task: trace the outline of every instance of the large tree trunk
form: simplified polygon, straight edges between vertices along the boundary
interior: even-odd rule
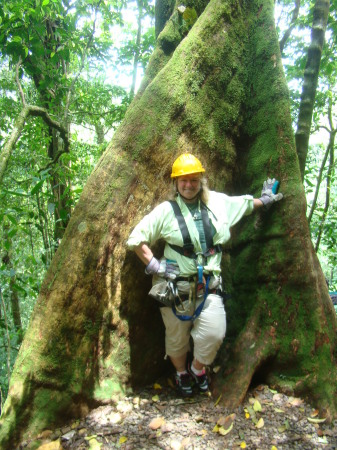
[[[305,215],[305,199],[291,126],[288,93],[282,69],[277,38],[273,24],[273,1],[212,0],[186,37],[157,72],[152,68],[120,127],[87,183],[44,282],[33,317],[17,359],[3,418],[0,443],[8,448],[27,434],[84,413],[98,399],[106,399],[129,384],[135,385],[152,381],[165,370],[163,328],[157,306],[147,295],[151,280],[145,276],[143,266],[132,253],[127,251],[125,243],[132,227],[156,204],[166,198],[172,161],[183,151],[193,151],[205,164],[212,188],[230,193],[250,193],[258,197],[265,176],[273,175],[279,178],[285,198],[268,213],[245,218],[234,232],[226,278],[232,288],[233,299],[227,306],[231,340],[221,348],[219,360],[222,367],[217,380],[213,380],[214,391],[229,405],[236,404],[242,399],[254,376],[300,394],[308,394],[320,406],[336,415],[336,319],[319,264],[312,247]]]

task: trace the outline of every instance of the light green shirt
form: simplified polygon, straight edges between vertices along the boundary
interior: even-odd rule
[[[132,249],[142,243],[147,243],[150,247],[159,239],[163,239],[166,243],[164,251],[164,256],[168,259],[177,261],[182,276],[188,276],[196,274],[196,262],[192,259],[181,255],[170,247],[168,244],[172,244],[183,247],[183,240],[181,232],[171,204],[167,201],[160,204],[156,207],[138,223],[132,232],[127,242],[128,247]],[[228,197],[226,194],[210,191],[207,206],[209,210],[209,217],[212,224],[215,229],[215,233],[213,239],[214,245],[221,244],[225,244],[230,238],[230,228],[234,225],[245,215],[250,214],[253,210],[253,197],[249,195]],[[193,218],[188,208],[179,195],[175,198],[180,207],[188,228],[193,245],[196,253],[202,253],[201,246],[199,240],[199,234]],[[205,271],[220,274],[221,270],[221,253],[217,253],[208,257],[204,267]]]

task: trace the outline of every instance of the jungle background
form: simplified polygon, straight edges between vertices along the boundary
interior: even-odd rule
[[[155,26],[155,4],[146,0],[134,2],[113,1],[9,0],[0,9],[0,107],[1,111],[0,156],[0,364],[1,408],[6,397],[12,369],[45,273],[60,242],[75,205],[90,173],[113,135],[134,96],[155,43],[158,30]],[[336,13],[337,1],[331,1],[328,21],[315,96],[308,151],[305,160],[303,179],[307,200],[307,213],[313,244],[317,253],[331,293],[337,291],[337,223],[335,142],[336,126]],[[298,122],[305,69],[312,40],[313,13],[320,1],[275,1],[275,19],[291,99],[294,134],[298,131]],[[187,23],[195,20],[193,9],[186,9],[184,19]]]

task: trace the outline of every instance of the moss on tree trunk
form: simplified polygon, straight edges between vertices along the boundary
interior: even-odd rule
[[[44,282],[31,322],[15,365],[3,416],[0,443],[10,448],[27,435],[84,413],[99,399],[106,399],[132,385],[150,382],[165,371],[163,327],[157,307],[147,295],[151,280],[145,276],[143,266],[125,245],[130,230],[154,205],[166,198],[172,161],[183,151],[193,151],[205,164],[212,188],[234,194],[247,193],[259,196],[263,180],[270,174],[279,178],[285,198],[268,213],[247,217],[234,230],[226,276],[232,291],[232,299],[227,306],[230,333],[219,354],[221,370],[213,385],[215,394],[222,393],[222,400],[231,406],[241,400],[254,377],[294,391],[299,394],[307,394],[332,415],[336,415],[336,319],[316,256],[313,252],[305,216],[305,200],[291,126],[288,94],[282,68],[273,20],[273,0],[227,1],[212,0],[188,34],[169,57],[152,71],[128,111],[126,117],[87,183]]]

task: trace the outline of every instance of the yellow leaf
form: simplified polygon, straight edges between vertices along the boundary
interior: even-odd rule
[[[281,409],[275,408],[274,411],[278,413],[284,413],[285,411]]]
[[[273,445],[271,448],[271,450],[277,450],[277,447]]]
[[[162,388],[162,386],[160,384],[156,383],[154,383],[154,389],[157,390],[161,390]]]
[[[244,441],[240,444],[240,448],[246,448],[246,444]]]
[[[221,393],[220,395],[214,404],[214,406],[217,406],[221,399],[222,395]]]
[[[88,440],[88,441],[97,437],[97,435],[90,435],[92,436],[88,436],[83,439],[87,440]]]
[[[259,401],[257,399],[254,403],[253,408],[255,412],[259,412],[262,411],[262,407]]]
[[[119,440],[119,444],[122,444],[126,442],[127,441],[127,437],[123,436],[121,436]]]
[[[262,418],[260,418],[256,424],[256,426],[255,424],[256,428],[260,429],[261,428],[264,426],[264,419]]]
[[[39,446],[37,450],[62,450],[62,448],[63,448],[61,444],[60,439],[56,440],[58,441],[54,441],[47,443],[43,444],[40,446]]]
[[[92,450],[100,450],[100,449],[103,444],[98,442],[96,439],[91,439],[89,442],[89,448]]]
[[[222,426],[219,427],[218,432],[220,435],[224,436],[228,434],[233,428],[233,422],[232,422],[228,429],[226,429]]]
[[[215,366],[213,369],[214,374],[215,373],[218,373],[221,367],[219,366]]]
[[[250,414],[247,412],[245,412],[245,418],[248,419],[250,418]]]
[[[313,418],[309,417],[307,418],[309,422],[314,423],[324,423],[326,420],[326,418],[318,419],[320,418]]]
[[[152,401],[155,402],[159,402],[159,397],[160,396],[156,395],[152,397]]]
[[[217,425],[216,424],[212,431],[216,433],[219,431],[219,426]]]

